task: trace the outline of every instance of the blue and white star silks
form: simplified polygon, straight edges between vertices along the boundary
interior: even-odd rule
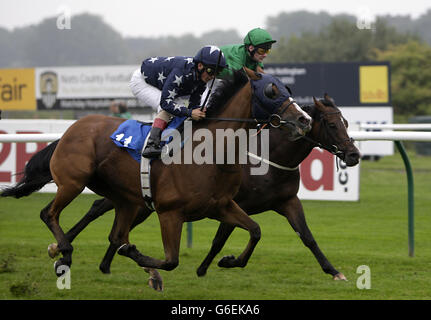
[[[179,86],[180,86],[182,82],[182,77],[184,76],[179,76],[179,78],[176,74],[175,76],[175,80],[173,82],[177,84]]]
[[[141,71],[144,81],[162,91],[161,96],[160,107],[175,116],[191,116],[191,108],[199,106],[201,96],[207,85],[199,79],[195,71],[195,64],[192,57],[177,56],[175,57],[152,57],[144,60],[141,66]],[[189,105],[190,109],[185,107],[182,103],[179,104],[175,103],[175,99],[183,96],[190,96],[189,101]]]
[[[159,73],[158,74],[158,81],[161,81],[163,84],[164,79],[166,79],[166,78],[163,74],[163,72]]]
[[[172,90],[168,90],[169,94],[168,98],[170,98],[175,99],[176,95],[176,93],[175,88],[174,90],[170,91]]]

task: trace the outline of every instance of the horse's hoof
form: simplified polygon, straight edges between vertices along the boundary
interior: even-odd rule
[[[235,256],[231,255],[230,256],[226,256],[221,259],[218,263],[218,265],[219,267],[230,268],[236,267],[236,260]]]
[[[48,246],[48,254],[50,258],[55,258],[58,254],[59,256],[60,251],[59,251],[57,243],[53,243]]]
[[[159,272],[155,269],[149,268],[147,267],[143,267],[144,271],[150,275],[148,282],[148,285],[155,290],[160,292],[163,291],[163,280]]]
[[[200,277],[205,276],[207,271],[207,269],[202,267],[199,267],[196,272],[199,278]]]
[[[155,290],[159,292],[162,292],[163,290],[163,283],[161,277],[160,279],[156,278],[149,278],[148,283],[149,287],[154,289]]]
[[[348,281],[346,277],[343,275],[345,274],[339,273],[333,276],[333,280],[338,281]]]
[[[110,268],[111,267],[107,266],[100,265],[99,268],[100,271],[105,274],[110,274],[111,272],[110,273]]]

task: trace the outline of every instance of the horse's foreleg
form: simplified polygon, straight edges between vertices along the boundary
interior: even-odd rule
[[[209,252],[206,257],[197,270],[197,276],[204,276],[206,273],[208,268],[215,257],[221,250],[229,237],[233,231],[235,227],[229,224],[221,223],[213,240],[211,248]]]
[[[165,260],[161,260],[146,256],[141,254],[133,244],[129,244],[126,238],[120,239],[117,234],[122,234],[129,231],[131,223],[127,226],[127,231],[123,224],[120,228],[120,219],[116,219],[117,223],[114,223],[114,229],[116,229],[111,235],[111,243],[118,245],[118,253],[128,257],[135,261],[141,267],[160,269],[170,271],[177,267],[179,262],[179,250],[183,220],[182,222],[177,211],[172,211],[159,214],[159,218],[161,229],[163,243],[165,251]]]
[[[302,205],[298,197],[296,196],[286,201],[276,208],[276,212],[286,217],[294,230],[299,236],[305,246],[309,248],[319,263],[324,272],[332,275],[334,280],[347,280],[344,275],[336,270],[321,251],[311,232],[308,227],[306,222]]]
[[[231,225],[240,227],[248,231],[250,235],[250,239],[247,246],[238,258],[236,258],[233,256],[225,256],[219,261],[218,266],[227,268],[238,267],[245,267],[254,249],[261,237],[261,233],[259,225],[254,221],[232,200],[226,207],[221,210],[221,214],[219,220],[226,223]]]
[[[112,244],[110,244],[101,263],[100,262],[99,269],[104,273],[110,273],[110,266],[115,255],[117,249],[119,248]],[[130,231],[136,226],[145,221],[152,212],[150,209],[146,208],[140,208],[137,215],[130,228]],[[151,274],[152,273],[148,271],[148,273],[150,273]]]

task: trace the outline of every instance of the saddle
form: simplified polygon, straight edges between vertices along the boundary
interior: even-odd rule
[[[140,165],[140,173],[142,194],[147,206],[152,210],[154,209],[151,192],[150,180],[151,162],[156,159],[148,159],[141,156],[142,152],[146,145],[149,137],[149,133],[153,122],[143,122],[135,120],[127,120],[120,124],[116,131],[110,136],[111,140],[119,147],[125,149]],[[187,117],[176,117],[171,121],[170,121],[166,129],[162,132],[161,141],[161,145],[168,144],[172,141],[171,133],[173,129],[181,132]]]

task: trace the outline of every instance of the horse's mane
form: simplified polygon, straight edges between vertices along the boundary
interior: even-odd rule
[[[224,109],[227,103],[249,80],[246,73],[243,69],[234,70],[232,78],[222,80],[220,84],[212,94],[209,100],[206,113],[207,117],[215,117],[221,113]]]

